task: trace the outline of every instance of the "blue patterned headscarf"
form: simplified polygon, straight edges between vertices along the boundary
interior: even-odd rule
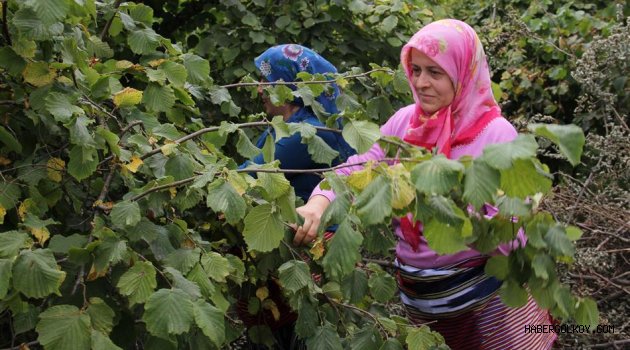
[[[281,80],[286,82],[297,81],[297,74],[300,72],[307,72],[313,74],[337,73],[337,69],[329,62],[324,58],[309,48],[295,44],[286,44],[272,47],[268,49],[254,60],[255,64],[257,68],[267,81],[272,82]],[[338,110],[336,104],[336,99],[340,93],[339,87],[334,82],[326,86],[325,91],[316,98],[326,112],[330,114],[337,114]],[[303,102],[299,97],[292,102],[300,106],[304,106]],[[292,90],[296,90],[296,86],[288,85]]]

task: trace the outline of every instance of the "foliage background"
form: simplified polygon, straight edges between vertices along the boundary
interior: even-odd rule
[[[238,296],[229,289],[248,280],[261,281],[281,264],[269,257],[268,267],[253,272],[236,260],[245,253],[230,248],[241,239],[243,202],[225,202],[208,194],[208,207],[225,213],[229,225],[198,202],[207,194],[201,190],[213,176],[185,190],[147,193],[141,207],[128,200],[161,185],[185,180],[199,171],[221,173],[225,180],[249,188],[257,187],[220,168],[231,168],[254,152],[247,141],[256,131],[237,131],[228,125],[202,136],[200,145],[185,141],[178,149],[172,141],[208,126],[259,121],[261,108],[250,89],[219,86],[256,78],[252,59],[272,44],[295,42],[314,48],[344,72],[356,75],[380,67],[392,68],[391,74],[373,74],[347,80],[342,105],[349,119],[382,123],[399,107],[409,103],[408,86],[398,66],[400,46],[423,24],[444,17],[457,17],[474,26],[484,42],[494,74],[495,92],[507,117],[523,130],[530,122],[576,123],[587,133],[584,159],[575,170],[559,156],[555,145],[545,142],[539,155],[556,175],[552,194],[541,203],[560,221],[580,227],[585,233],[579,241],[576,262],[559,274],[577,294],[597,299],[602,322],[616,325],[616,334],[560,339],[568,349],[595,343],[604,348],[626,338],[628,246],[629,155],[628,102],[629,9],[624,2],[480,1],[475,2],[331,1],[170,1],[146,0],[142,4],[86,0],[2,1],[3,46],[0,50],[0,88],[2,191],[0,198],[3,234],[0,256],[2,260],[0,348],[24,343],[62,349],[74,333],[93,329],[84,347],[112,347],[110,339],[123,348],[182,345],[182,337],[155,338],[155,334],[183,334],[176,324],[152,322],[150,291],[157,286],[153,263],[166,260],[171,270],[160,270],[160,294],[152,298],[161,309],[188,295],[203,295],[196,308],[217,315]],[[239,327],[220,335],[211,330],[224,328],[223,322],[184,312],[181,324],[196,324],[191,342],[222,344],[239,336]],[[210,252],[198,265],[218,271],[209,284],[191,285],[178,271],[191,269],[195,262],[173,246]],[[380,286],[372,297],[386,301],[393,283],[377,265],[367,266],[371,286]],[[29,264],[42,270],[30,280],[17,277]],[[143,302],[147,301],[143,320],[152,330],[137,322]],[[63,326],[69,338],[49,337]],[[327,324],[318,338],[334,339]],[[159,146],[157,157],[138,158]],[[261,329],[252,338],[265,338],[268,331]],[[275,200],[286,194],[260,193]],[[214,181],[214,189],[224,189],[224,183]],[[329,284],[328,296],[339,292]],[[279,254],[289,258],[291,248]],[[301,270],[302,264],[284,267]]]

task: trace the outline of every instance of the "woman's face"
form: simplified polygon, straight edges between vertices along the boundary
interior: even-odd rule
[[[262,99],[264,107],[265,112],[271,117],[279,115],[283,116],[284,120],[286,120],[294,113],[295,109],[290,103],[283,104],[278,106],[274,105],[270,99],[264,91],[263,85],[259,85],[257,90],[259,95]]]
[[[411,62],[412,84],[415,89],[421,105],[424,112],[430,115],[436,112],[440,109],[452,103],[455,95],[455,91],[451,80],[447,73],[436,63],[425,54],[415,49],[411,49]]]

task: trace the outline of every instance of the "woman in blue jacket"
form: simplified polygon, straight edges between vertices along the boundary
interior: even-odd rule
[[[313,74],[337,73],[337,69],[329,62],[321,56],[310,49],[296,44],[287,44],[271,47],[255,59],[255,64],[261,75],[268,82],[282,81],[287,82],[298,81],[297,74],[301,72],[306,72]],[[280,169],[315,169],[328,168],[329,164],[323,164],[315,162],[307,151],[308,147],[306,143],[302,143],[302,137],[298,132],[290,136],[276,140],[274,158],[280,161]],[[262,96],[266,113],[271,117],[282,115],[286,123],[298,123],[303,122],[316,126],[325,126],[317,117],[310,106],[306,106],[301,98],[295,98],[292,102],[275,106],[259,87],[259,92]],[[300,174],[286,173],[286,177],[294,188],[296,195],[306,202],[315,186],[321,181],[321,177],[312,173],[304,173]],[[318,131],[317,136],[321,137],[331,148],[339,152],[339,156],[332,162],[332,166],[342,163],[356,152],[343,139],[339,133],[328,131]],[[338,113],[336,99],[340,93],[339,87],[334,83],[328,83],[325,88],[324,92],[314,98],[321,105],[325,114],[333,115]],[[268,135],[276,138],[272,128],[268,128],[260,137],[257,142],[257,147],[262,148]],[[259,165],[265,163],[262,153],[251,161]],[[249,161],[240,166],[243,168],[249,165]],[[297,88],[293,85],[288,85],[293,91]]]

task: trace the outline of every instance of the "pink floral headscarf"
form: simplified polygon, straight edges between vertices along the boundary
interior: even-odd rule
[[[404,141],[430,149],[435,147],[449,158],[452,146],[472,142],[491,120],[502,114],[492,94],[490,74],[485,54],[475,31],[464,22],[452,19],[446,19],[430,23],[417,32],[403,48],[401,54],[401,61],[412,90],[416,106],[416,117],[412,118]],[[449,75],[455,90],[455,95],[451,104],[441,109],[432,115],[427,115],[423,110],[412,81],[410,57],[412,47],[424,53],[442,68]]]

